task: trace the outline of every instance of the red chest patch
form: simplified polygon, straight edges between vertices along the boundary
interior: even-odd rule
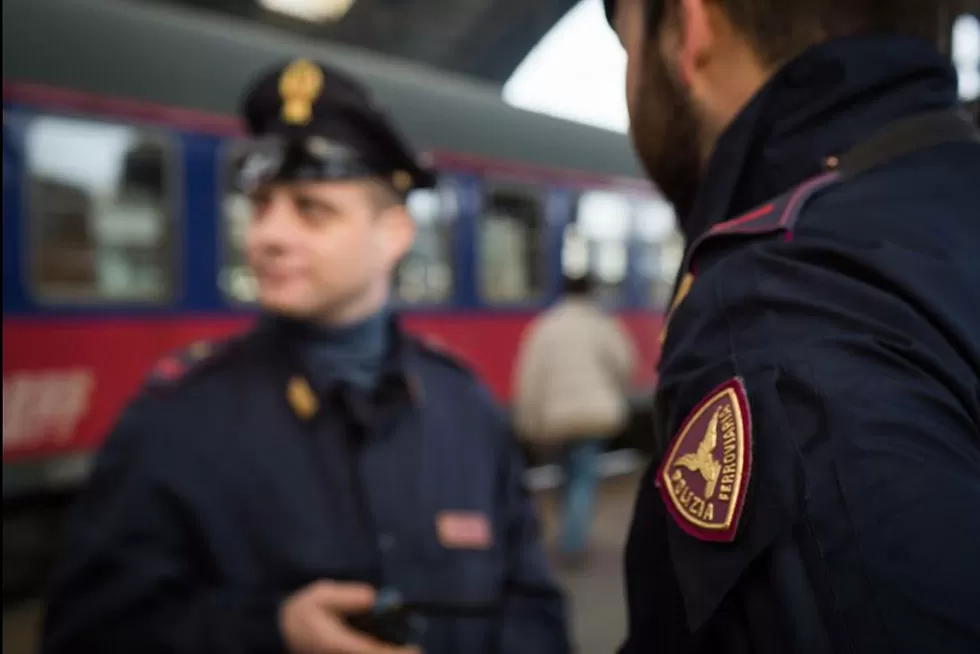
[[[657,474],[657,483],[664,503],[679,526],[688,534],[703,541],[728,542],[734,540],[742,512],[751,473],[752,449],[750,410],[741,378],[733,378],[712,391],[685,420],[673,442]]]
[[[475,512],[451,511],[445,511],[438,514],[436,518],[438,535],[441,543],[446,549],[488,549],[492,543],[492,534],[490,524],[486,515]]]

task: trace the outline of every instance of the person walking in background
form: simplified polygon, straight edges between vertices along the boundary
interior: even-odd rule
[[[598,460],[606,442],[623,429],[628,417],[627,391],[635,366],[635,352],[631,340],[614,319],[604,313],[592,296],[592,283],[588,277],[570,277],[565,279],[564,297],[553,307],[535,320],[526,333],[519,352],[514,385],[516,391],[515,416],[518,429],[525,439],[534,445],[563,445],[565,452],[564,466],[566,480],[560,549],[567,563],[578,564],[584,561],[598,478]]]

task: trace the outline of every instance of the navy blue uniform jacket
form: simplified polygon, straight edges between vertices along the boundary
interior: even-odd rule
[[[702,191],[691,216],[682,221],[691,244],[666,332],[656,398],[658,458],[643,477],[625,556],[630,631],[622,654],[731,653],[980,653],[980,142],[948,143],[891,158],[855,176],[837,177],[834,160],[888,124],[956,105],[956,74],[929,44],[908,37],[866,36],[835,40],[810,49],[776,73],[722,135],[705,172]]]
[[[317,388],[289,338],[278,330],[259,329],[222,345],[175,377],[171,361],[125,412],[107,442],[77,512],[46,616],[44,653],[272,654],[283,651],[276,619],[280,603],[290,593],[317,579],[359,581],[400,590],[406,600],[489,604],[498,607],[494,618],[430,618],[422,644],[427,654],[564,654],[569,652],[562,597],[549,576],[532,505],[522,483],[522,457],[489,394],[473,375],[449,358],[401,333],[377,394],[366,396],[336,388]]]

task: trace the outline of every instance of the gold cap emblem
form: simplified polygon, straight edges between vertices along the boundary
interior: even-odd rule
[[[282,111],[282,120],[288,124],[303,125],[308,124],[312,117],[312,104],[321,95],[323,84],[323,73],[317,65],[306,59],[299,59],[288,66],[280,77],[279,86],[279,92],[283,102]]]

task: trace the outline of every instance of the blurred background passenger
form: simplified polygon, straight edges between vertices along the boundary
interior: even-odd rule
[[[566,482],[559,551],[567,564],[580,564],[584,562],[598,479],[598,461],[606,443],[624,427],[628,418],[628,390],[635,366],[635,352],[632,342],[615,318],[607,315],[592,296],[593,284],[589,277],[565,277],[563,298],[529,325],[519,352],[514,383],[516,423],[523,437],[535,446],[560,446]]]

